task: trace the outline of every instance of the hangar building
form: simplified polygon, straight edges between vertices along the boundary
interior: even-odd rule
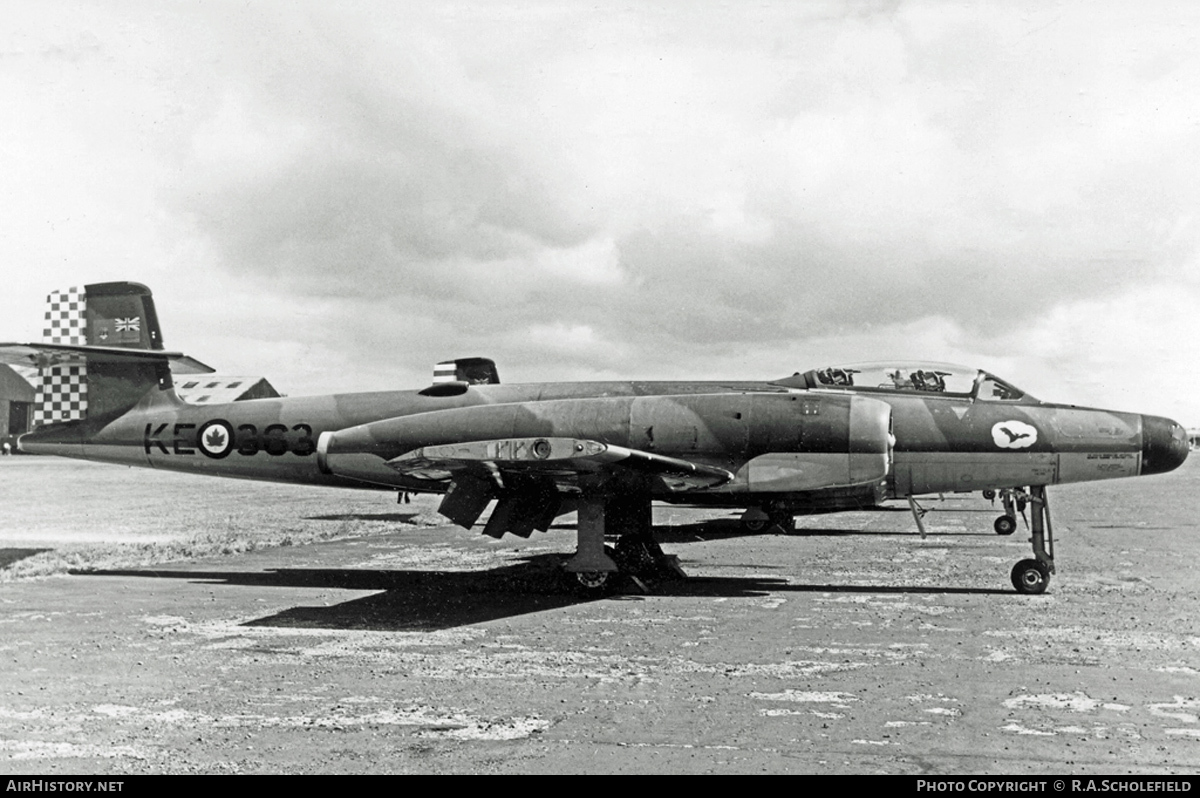
[[[33,417],[32,409],[35,398],[35,389],[23,376],[7,365],[0,364],[0,437],[21,434],[30,430]]]
[[[192,404],[214,404],[264,398],[276,398],[281,396],[265,378],[256,376],[230,376],[210,374],[201,376],[175,377],[176,391],[180,398]]]
[[[205,375],[201,378],[189,375],[185,378],[175,377],[177,392],[182,399],[191,403],[206,404],[230,402],[251,399],[280,397],[279,392],[262,376],[237,376]],[[0,364],[0,438],[19,435],[32,429],[34,416],[33,409],[36,399],[36,389],[27,379],[14,369],[4,364]]]

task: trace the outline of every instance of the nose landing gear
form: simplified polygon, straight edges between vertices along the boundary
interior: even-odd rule
[[[1034,485],[1027,490],[1008,488],[999,491],[1006,512],[994,521],[994,530],[1001,535],[1011,535],[1017,528],[1016,516],[1019,512],[1023,517],[1025,509],[1029,507],[1031,511],[1027,522],[1030,528],[1033,557],[1019,561],[1013,568],[1010,576],[1013,587],[1019,593],[1029,595],[1043,594],[1047,589],[1055,570],[1053,554],[1053,535],[1045,485]],[[927,534],[922,518],[928,512],[918,504],[914,496],[906,496],[922,539]],[[984,498],[995,499],[997,491],[984,491]]]
[[[1044,593],[1055,570],[1053,555],[1053,536],[1046,490],[1045,486],[1030,486],[1029,493],[1031,540],[1034,558],[1022,560],[1015,565],[1011,574],[1011,581],[1018,593],[1033,595]]]

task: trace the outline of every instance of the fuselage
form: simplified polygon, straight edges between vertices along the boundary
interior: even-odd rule
[[[1007,401],[925,393],[796,388],[757,382],[608,382],[462,386],[440,391],[401,391],[264,399],[212,405],[184,403],[172,390],[153,390],[128,412],[101,425],[96,420],[50,426],[21,437],[21,450],[115,463],[238,478],[389,490],[441,491],[445,485],[407,476],[385,467],[386,458],[442,440],[404,440],[390,432],[386,447],[375,430],[430,429],[426,420],[498,418],[508,434],[571,435],[727,468],[736,477],[727,484],[666,499],[701,504],[744,506],[760,503],[765,495],[798,507],[845,495],[846,506],[911,495],[1084,481],[1163,472],[1177,467],[1188,455],[1184,429],[1166,418],[1044,403],[1035,400]],[[883,470],[858,467],[863,478],[831,491],[793,477],[802,470],[846,467],[853,478],[856,458],[870,455],[872,464],[886,457]],[[362,449],[361,463],[330,469],[321,444],[356,439],[372,441]],[[867,434],[852,429],[863,409],[874,411]],[[511,419],[502,409],[470,411],[470,407],[513,406]]]

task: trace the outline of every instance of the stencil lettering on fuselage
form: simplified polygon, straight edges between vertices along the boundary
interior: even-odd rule
[[[993,441],[998,447],[1008,449],[1019,449],[1031,447],[1037,441],[1037,430],[1034,426],[1020,421],[1011,420],[997,423],[992,428]]]
[[[235,429],[231,423],[223,419],[213,419],[200,424],[190,423],[152,422],[145,425],[143,441],[145,454],[178,455],[196,455],[197,451],[211,459],[223,459],[235,451],[241,456],[253,456],[261,452],[277,457],[290,453],[302,457],[314,455],[316,448],[313,426],[304,422],[289,427],[279,423],[267,425],[261,432],[254,424],[239,424]]]

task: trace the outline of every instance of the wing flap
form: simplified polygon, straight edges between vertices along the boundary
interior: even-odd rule
[[[609,469],[630,469],[655,476],[670,492],[684,492],[717,486],[732,480],[735,476],[726,469],[648,452],[584,439],[546,437],[497,439],[420,447],[388,461],[387,465],[398,472],[415,478],[439,481],[455,479],[462,472],[485,474],[502,485],[505,472],[549,478],[560,486],[574,486],[581,475],[596,474]]]

